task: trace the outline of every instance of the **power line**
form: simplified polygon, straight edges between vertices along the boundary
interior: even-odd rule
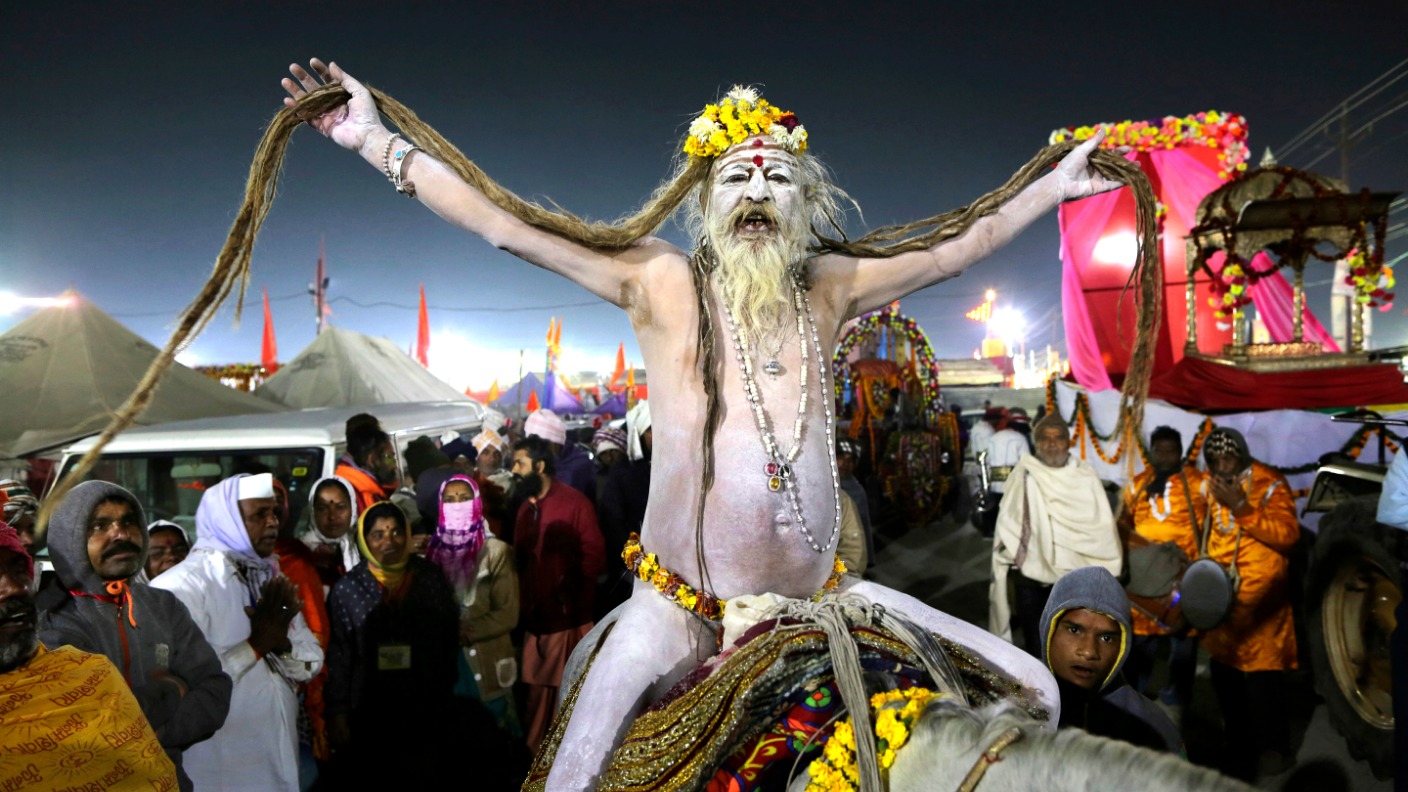
[[[1346,140],[1352,139],[1360,133],[1370,128],[1375,123],[1403,109],[1408,106],[1408,100],[1405,100],[1370,120],[1346,135],[1342,137]],[[1307,170],[1336,150],[1335,148],[1331,148],[1321,154],[1314,159],[1307,163],[1303,168]]]
[[[510,313],[592,307],[610,305],[603,300],[595,299],[588,301],[543,305],[511,307],[483,306],[451,306],[432,304],[427,304],[428,309],[451,312]],[[419,310],[419,304],[407,304],[388,301],[362,302],[347,296],[339,296],[328,299],[329,303],[346,302],[356,307],[365,309],[378,308],[390,308],[408,310]],[[160,316],[175,316],[178,311],[168,310],[146,312],[114,313],[109,315],[118,318],[144,318]],[[309,296],[305,291],[269,298],[271,303],[297,299],[305,299]]]
[[[1314,138],[1315,134],[1327,127],[1329,122],[1337,115],[1342,115],[1358,107],[1384,90],[1389,86],[1408,75],[1408,70],[1394,77],[1390,81],[1362,99],[1358,99],[1359,95],[1372,88],[1375,84],[1408,65],[1408,59],[1405,59],[1374,79],[1341,102],[1338,107],[1328,111],[1282,146],[1278,151],[1278,156],[1285,156]]]
[[[595,299],[590,301],[545,305],[513,307],[481,306],[448,306],[427,304],[427,308],[441,311],[458,312],[508,313],[604,306],[611,305],[603,300]],[[405,304],[387,301],[363,303],[347,296],[338,296],[330,299],[329,303],[346,302],[360,308],[391,308],[411,310],[419,310],[419,304]]]
[[[141,312],[109,313],[109,315],[115,318],[146,318],[160,316],[174,316],[178,314],[178,310],[168,310]],[[270,297],[268,301],[272,302],[280,302],[307,296],[305,292],[297,292],[292,294]]]

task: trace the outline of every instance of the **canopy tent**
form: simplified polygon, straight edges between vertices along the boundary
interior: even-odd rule
[[[278,401],[298,409],[428,401],[466,401],[465,397],[460,391],[436,377],[391,341],[336,327],[329,327],[255,391],[256,396]]]
[[[504,412],[513,412],[521,408],[526,407],[530,393],[536,393],[540,405],[552,405],[551,409],[560,414],[569,414],[582,411],[581,401],[569,391],[554,376],[552,400],[547,399],[547,384],[544,377],[536,372],[527,372],[520,381],[502,390],[499,398],[489,406]]]
[[[619,392],[613,394],[605,401],[600,404],[593,412],[598,415],[610,415],[614,417],[620,417],[625,415],[628,410],[626,394],[624,389]]]
[[[39,310],[0,336],[0,392],[5,393],[5,409],[0,412],[0,457],[19,457],[46,450],[101,431],[133,391],[160,351],[77,293],[70,290],[67,304]],[[173,364],[163,376],[151,404],[135,421],[139,426],[207,417],[277,412],[287,409],[284,405],[228,388],[180,364]]]

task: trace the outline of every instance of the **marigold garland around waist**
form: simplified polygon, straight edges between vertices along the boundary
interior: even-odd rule
[[[638,534],[632,533],[621,554],[626,567],[636,578],[650,584],[659,592],[683,608],[707,620],[717,621],[722,619],[728,602],[690,586],[678,575],[661,565],[655,554],[645,552]],[[837,587],[846,571],[845,563],[836,555],[831,574],[821,590],[813,596],[814,601]]]

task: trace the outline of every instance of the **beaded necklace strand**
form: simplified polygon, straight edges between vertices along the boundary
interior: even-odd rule
[[[817,361],[819,381],[824,385],[826,366],[808,297],[793,277],[791,282],[800,350],[800,394],[797,415],[794,421],[791,446],[785,455],[780,450],[763,406],[747,343],[746,333],[739,329],[725,299],[721,301],[741,374],[744,390],[756,423],[763,447],[769,459],[764,468],[770,491],[783,493],[800,531],[811,548],[821,554],[832,546],[839,529],[841,509],[839,489],[839,473],[834,453],[828,454],[834,499],[834,511],[831,534],[824,544],[818,544],[803,516],[791,468],[801,451],[801,437],[808,401],[808,385],[809,379],[807,337],[809,330]],[[827,448],[834,448],[834,434],[831,405],[823,398]]]

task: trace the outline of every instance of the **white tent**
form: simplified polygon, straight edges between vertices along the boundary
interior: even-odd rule
[[[0,336],[0,389],[5,407],[0,412],[0,457],[19,457],[46,450],[101,431],[134,390],[159,350],[72,290],[67,304],[37,311]],[[285,411],[285,406],[232,389],[175,362],[165,374],[150,406],[135,420],[139,426],[206,417]]]
[[[391,341],[336,327],[329,327],[287,364],[260,386],[255,393],[298,409],[425,401],[467,401],[467,397],[456,389],[433,375]]]

